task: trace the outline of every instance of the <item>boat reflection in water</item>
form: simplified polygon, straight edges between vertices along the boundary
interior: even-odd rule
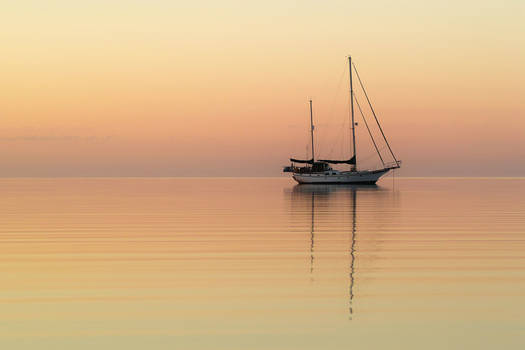
[[[309,225],[309,264],[310,278],[313,284],[317,282],[316,274],[320,280],[327,280],[327,275],[343,271],[348,274],[347,283],[347,289],[349,319],[353,319],[358,269],[358,258],[360,251],[359,237],[361,233],[375,232],[382,226],[386,225],[389,220],[387,205],[392,206],[392,198],[395,204],[397,197],[394,191],[375,185],[323,185],[304,184],[293,187],[292,191],[286,191],[290,198],[292,223],[294,229],[304,230],[306,221]],[[381,242],[373,239],[378,236],[373,234],[365,238],[366,250],[376,251]],[[324,265],[322,259],[335,262],[329,270],[316,271],[316,265]],[[371,268],[373,257],[368,256],[365,263],[367,269]],[[365,217],[360,223],[359,216],[361,212]],[[341,275],[331,279],[341,280]],[[344,267],[343,261],[347,261],[348,267]],[[366,226],[365,232],[360,231]]]

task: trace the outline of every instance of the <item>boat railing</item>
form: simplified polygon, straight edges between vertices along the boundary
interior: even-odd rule
[[[401,160],[396,161],[390,162],[384,164],[384,167],[387,168],[391,169],[394,168],[400,168],[401,164]]]

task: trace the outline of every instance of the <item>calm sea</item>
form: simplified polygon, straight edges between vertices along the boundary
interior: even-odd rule
[[[2,349],[391,349],[521,349],[525,347],[525,179],[481,179],[467,178],[415,179],[385,178],[376,187],[296,185],[287,178],[86,178],[64,179],[0,179],[0,345]]]

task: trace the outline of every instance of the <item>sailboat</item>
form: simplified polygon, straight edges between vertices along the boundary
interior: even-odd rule
[[[401,161],[396,158],[389,144],[383,131],[355,66],[352,62],[351,56],[348,57],[349,73],[350,101],[352,144],[352,156],[346,160],[316,159],[314,145],[314,129],[312,100],[309,101],[310,111],[311,150],[312,158],[307,160],[302,159],[290,158],[291,165],[284,167],[283,172],[288,172],[292,173],[292,178],[300,184],[375,184],[379,178],[394,169],[400,168]],[[363,118],[366,127],[381,161],[382,167],[378,169],[358,169],[357,164],[356,144],[355,127],[357,124],[354,119],[354,101],[355,101]],[[365,119],[361,108],[355,96],[353,86],[353,70],[354,70],[372,113],[383,138],[394,161],[386,164],[375,140]],[[345,171],[337,170],[332,168],[330,164],[344,164],[349,165],[349,170]],[[304,164],[304,166],[297,166],[297,164]]]

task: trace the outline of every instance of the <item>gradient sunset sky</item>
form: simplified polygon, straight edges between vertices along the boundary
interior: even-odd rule
[[[0,57],[0,176],[278,176],[290,156],[307,157],[308,133],[308,99],[313,98],[320,155],[348,156],[348,138],[340,133],[348,117],[346,55],[352,54],[389,140],[404,167],[397,173],[406,176],[525,176],[525,1],[228,1],[22,1],[2,2],[0,14],[2,51]],[[358,152],[364,163],[375,161],[362,124],[358,126]]]

